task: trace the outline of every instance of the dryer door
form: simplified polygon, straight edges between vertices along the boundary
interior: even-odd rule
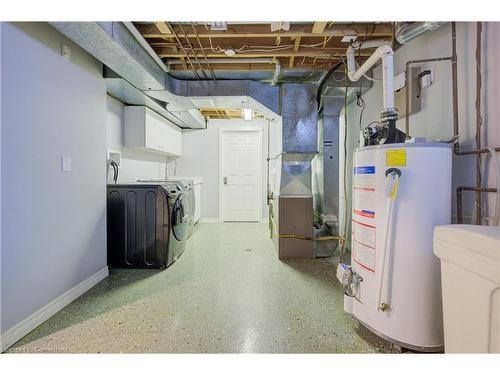
[[[181,241],[185,240],[187,232],[189,222],[189,218],[188,211],[184,208],[185,202],[185,194],[180,194],[175,201],[172,209],[171,216],[171,229],[174,236],[177,241]]]

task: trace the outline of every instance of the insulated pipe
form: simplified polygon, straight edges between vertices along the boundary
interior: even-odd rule
[[[355,48],[351,46],[347,49],[347,58],[348,76],[351,81],[357,81],[365,74],[380,60],[382,60],[382,64],[383,76],[382,80],[383,88],[383,110],[392,112],[395,110],[394,103],[394,84],[393,49],[388,45],[381,45],[376,50],[359,69],[356,70],[355,53]]]
[[[410,24],[404,24],[397,28],[395,35],[396,40],[401,44],[405,44],[409,41],[415,38],[428,31],[435,30],[445,23],[443,22],[415,22]]]

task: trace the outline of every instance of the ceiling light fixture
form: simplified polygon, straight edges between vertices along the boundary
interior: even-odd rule
[[[224,50],[225,55],[229,57],[231,57],[235,56],[236,52],[235,50],[231,48],[228,48]]]
[[[210,29],[213,31],[226,31],[227,29],[227,22],[221,21],[210,22]]]
[[[243,114],[244,120],[248,121],[251,120],[252,120],[252,110],[249,108],[244,108],[243,110]]]

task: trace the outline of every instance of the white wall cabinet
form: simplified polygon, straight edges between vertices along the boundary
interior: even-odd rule
[[[124,113],[124,145],[128,147],[140,148],[149,151],[176,157],[182,156],[182,130],[150,109],[144,106],[126,106]]]

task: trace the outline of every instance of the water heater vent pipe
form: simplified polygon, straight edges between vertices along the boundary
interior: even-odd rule
[[[394,78],[393,55],[393,49],[388,45],[385,44],[378,47],[375,51],[360,68],[356,70],[355,53],[355,49],[353,46],[349,46],[347,50],[347,60],[348,76],[351,81],[357,81],[365,74],[380,60],[382,60],[383,80],[382,78],[383,90],[383,113],[397,114],[397,111],[394,106]]]

